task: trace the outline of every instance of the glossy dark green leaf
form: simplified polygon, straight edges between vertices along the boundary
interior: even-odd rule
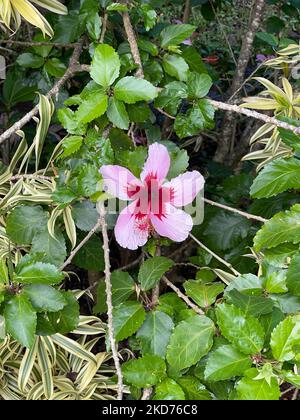
[[[139,272],[138,279],[141,286],[142,290],[147,291],[153,288],[161,278],[172,266],[174,264],[173,261],[165,257],[154,257],[147,260],[141,265]]]
[[[148,388],[156,384],[164,379],[166,375],[166,365],[163,359],[158,356],[148,355],[138,359],[134,359],[127,362],[122,365],[122,371],[125,381],[128,383],[141,388],[141,387]]]
[[[34,285],[29,285],[24,287],[24,293],[29,299],[32,305],[37,312],[55,312],[60,310],[65,306],[66,302],[63,294],[59,291],[50,286],[44,285],[36,284]]]

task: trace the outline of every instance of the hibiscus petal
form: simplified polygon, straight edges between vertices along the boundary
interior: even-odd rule
[[[134,185],[138,186],[142,184],[129,170],[123,167],[115,165],[105,165],[101,167],[100,172],[103,178],[104,183],[104,187],[107,192],[113,196],[118,198],[122,200],[126,200],[131,199],[132,195],[132,188]]]
[[[202,175],[197,171],[193,171],[191,172],[187,172],[173,179],[169,182],[163,186],[170,189],[171,202],[174,206],[179,207],[187,205],[191,203],[200,191],[204,186],[205,181]]]
[[[160,181],[165,179],[168,173],[170,166],[170,157],[168,151],[166,147],[157,143],[153,143],[155,144],[150,145],[149,150],[147,161],[145,163],[141,176],[143,182],[147,176],[153,176],[157,177]]]
[[[131,250],[135,250],[139,247],[145,245],[148,239],[149,233],[149,223],[137,220],[135,216],[137,201],[133,201],[130,205],[123,209],[118,218],[115,228],[115,236],[117,241],[123,248],[127,248]]]
[[[193,227],[193,222],[191,216],[186,213],[180,209],[178,209],[170,204],[167,204],[165,210],[166,212],[164,216],[158,217],[152,214],[150,217],[153,226],[156,232],[160,235],[168,238],[176,242],[181,242],[187,239],[188,236]]]

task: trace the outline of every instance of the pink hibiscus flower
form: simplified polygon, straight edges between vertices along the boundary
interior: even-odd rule
[[[170,167],[170,158],[167,148],[161,144],[155,143],[150,146],[147,160],[142,171],[140,180],[135,177],[129,170],[121,166],[105,165],[99,170],[103,177],[105,190],[116,198],[132,201],[119,215],[115,228],[116,241],[123,247],[134,251],[140,246],[145,245],[151,233],[155,232],[176,242],[185,241],[193,227],[192,217],[179,208],[191,203],[204,185],[204,179],[198,171],[187,172],[168,182],[166,178]]]

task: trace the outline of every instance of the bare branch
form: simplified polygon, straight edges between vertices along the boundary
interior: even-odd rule
[[[118,379],[118,400],[123,400],[123,378],[115,339],[114,335],[113,318],[112,290],[111,279],[109,249],[109,242],[106,223],[105,218],[105,208],[103,202],[101,202],[99,208],[100,216],[99,220],[102,228],[103,244],[105,267],[105,273],[106,295],[107,310],[108,322],[108,332],[110,344],[115,365],[117,375]]]
[[[203,201],[211,205],[231,212],[236,213],[250,220],[254,220],[264,223],[269,220],[268,219],[245,212],[242,211],[213,201],[205,198],[204,197]]]
[[[273,125],[293,132],[299,135],[300,133],[300,127],[297,127],[276,119],[276,118],[248,109],[240,107],[241,106],[226,103],[213,100],[208,101],[216,108],[222,110],[240,114],[259,120],[265,123],[268,123]]]
[[[79,65],[79,58],[82,50],[82,46],[83,42],[82,41],[76,45],[70,60],[69,66],[62,78],[58,80],[51,90],[47,94],[46,96],[48,99],[54,96],[56,96],[64,84],[76,73],[80,71],[85,71],[85,67]],[[0,144],[1,144],[19,130],[26,124],[38,113],[39,107],[37,104],[35,107],[22,118],[14,124],[0,136]]]
[[[238,276],[242,275],[236,270],[235,270],[233,266],[228,262],[215,253],[207,247],[192,234],[188,235],[203,249],[207,252],[224,265],[234,273],[234,275]]]
[[[144,76],[142,64],[140,55],[137,43],[136,38],[130,19],[129,13],[127,12],[123,12],[123,20],[124,26],[131,51],[135,63],[138,67],[138,69],[136,73],[136,77],[143,78],[144,78]]]
[[[204,315],[206,313],[196,305],[192,302],[191,302],[189,298],[176,287],[167,277],[163,276],[162,278],[163,282],[175,292],[184,302],[198,314],[200,315]]]

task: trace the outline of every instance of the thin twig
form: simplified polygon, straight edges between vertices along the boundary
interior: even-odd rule
[[[66,82],[68,80],[77,72],[84,71],[84,67],[79,65],[79,57],[81,53],[82,49],[82,45],[83,41],[79,42],[74,49],[74,50],[70,60],[69,66],[62,78],[58,80],[52,88],[45,96],[49,99],[54,96],[56,96],[62,87]],[[39,109],[38,103],[35,107],[22,118],[14,124],[0,136],[0,145],[6,140],[10,138],[14,133],[22,128],[26,124],[38,113]]]
[[[142,400],[150,400],[153,390],[152,388],[145,388],[143,391],[143,393],[141,399]]]
[[[142,63],[137,43],[136,38],[131,22],[130,17],[128,12],[124,12],[122,13],[124,26],[127,37],[130,47],[133,58],[135,63],[138,67],[138,69],[136,73],[136,77],[143,78],[144,78]]]
[[[102,44],[104,41],[105,36],[107,28],[108,16],[107,12],[106,14],[105,12],[102,20],[102,27],[101,34],[99,42]]]
[[[102,228],[103,244],[105,267],[105,273],[106,295],[107,310],[108,322],[108,331],[109,339],[118,379],[118,400],[123,400],[123,378],[115,339],[114,335],[113,318],[112,290],[111,279],[110,262],[109,251],[109,242],[106,223],[105,218],[105,209],[103,201],[99,207],[100,218],[99,220]]]
[[[8,40],[0,40],[0,44],[10,44],[18,46],[29,47],[30,47],[51,46],[57,48],[64,48],[68,49],[77,48],[75,47],[79,44],[77,43],[55,43],[44,41],[46,42],[36,42],[32,41],[32,42],[23,41],[19,41],[11,39],[6,39]]]
[[[190,299],[175,286],[167,277],[163,276],[162,278],[163,282],[175,292],[178,296],[180,298],[191,308],[198,314],[200,315],[204,315],[205,313],[197,305],[190,301]]]
[[[236,213],[250,220],[255,220],[264,223],[268,221],[268,219],[245,212],[228,206],[223,204],[221,204],[205,198],[203,198],[203,201],[211,205],[231,212]]]
[[[209,99],[209,101],[215,108],[226,111],[233,112],[251,117],[264,122],[293,132],[296,134],[300,134],[300,127],[294,126],[270,116],[245,108],[241,107],[237,105],[225,103]]]
[[[102,221],[100,218],[99,219],[95,225],[84,238],[74,249],[70,254],[68,258],[60,268],[61,271],[63,271],[72,261],[75,256],[78,252],[89,240],[98,229],[100,229]]]
[[[241,274],[236,270],[234,268],[231,264],[219,256],[207,247],[192,234],[188,235],[203,249],[224,265],[233,272],[236,276],[240,276]]]

